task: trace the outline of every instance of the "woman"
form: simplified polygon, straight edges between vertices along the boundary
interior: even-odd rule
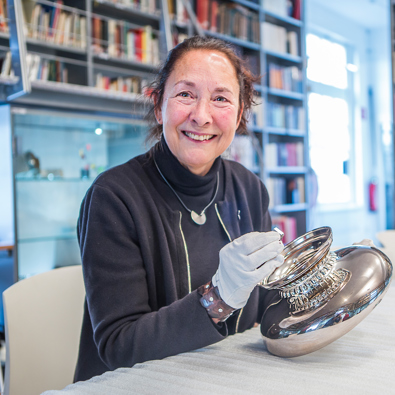
[[[217,39],[192,37],[172,50],[152,87],[153,111],[157,124],[151,134],[161,140],[148,152],[101,174],[88,191],[81,206],[78,229],[86,291],[86,302],[75,381],[86,380],[107,371],[200,348],[219,341],[228,335],[251,328],[260,318],[273,294],[255,286],[284,260],[280,254],[283,248],[278,234],[271,231],[267,190],[257,177],[235,162],[223,160],[219,157],[231,143],[237,129],[244,131],[253,96],[253,78],[229,45]]]

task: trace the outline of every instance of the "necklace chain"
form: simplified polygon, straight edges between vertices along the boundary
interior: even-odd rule
[[[208,204],[201,212],[200,214],[195,213],[194,211],[188,208],[174,189],[170,184],[161,171],[154,157],[154,162],[157,169],[162,178],[172,191],[185,209],[190,213],[193,221],[198,224],[201,225],[205,223],[205,211],[211,206],[215,199],[217,195],[219,187],[219,171],[217,172],[217,176],[216,189],[214,195],[212,199]],[[195,214],[199,217],[204,217],[204,221],[203,223],[197,222],[196,217],[193,215]]]

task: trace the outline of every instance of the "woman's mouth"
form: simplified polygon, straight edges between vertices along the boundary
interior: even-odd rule
[[[205,141],[210,140],[216,136],[214,135],[210,135],[208,134],[202,135],[191,133],[192,132],[183,131],[184,134],[188,137],[196,141]]]

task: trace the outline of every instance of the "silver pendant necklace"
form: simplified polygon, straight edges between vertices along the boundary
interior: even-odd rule
[[[154,157],[154,162],[157,169],[159,173],[165,182],[173,192],[177,198],[183,206],[191,215],[191,220],[198,225],[204,225],[206,221],[206,218],[205,211],[209,208],[216,198],[219,187],[219,171],[217,172],[217,176],[216,189],[214,195],[212,199],[209,203],[202,211],[200,214],[196,213],[195,211],[188,208],[184,203],[176,192],[162,173],[157,164],[155,159]]]

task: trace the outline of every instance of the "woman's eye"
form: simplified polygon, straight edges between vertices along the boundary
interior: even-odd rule
[[[187,98],[192,96],[187,92],[182,92],[177,95],[183,97]]]
[[[216,97],[215,100],[216,101],[223,102],[227,102],[227,99],[224,97],[218,96],[220,97]]]

